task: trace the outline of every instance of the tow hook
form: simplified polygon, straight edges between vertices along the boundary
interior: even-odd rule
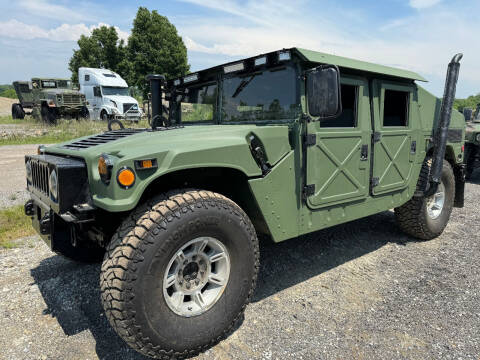
[[[49,213],[46,213],[40,221],[40,233],[43,235],[47,235],[51,233],[51,218]]]
[[[32,199],[30,199],[25,203],[24,208],[25,215],[30,216],[34,216],[35,212],[35,207],[34,203]]]

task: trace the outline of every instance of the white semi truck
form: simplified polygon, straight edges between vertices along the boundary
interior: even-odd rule
[[[118,74],[110,70],[104,69],[80,67],[78,71],[80,88],[80,92],[85,95],[90,119],[108,121],[113,119],[138,122],[142,115],[137,100],[129,95],[128,85],[124,79]]]

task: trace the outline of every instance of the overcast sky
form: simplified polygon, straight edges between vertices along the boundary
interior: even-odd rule
[[[141,5],[165,15],[176,26],[186,45],[192,70],[197,70],[236,59],[286,47],[296,46],[408,69],[418,72],[430,81],[425,86],[437,96],[442,96],[447,64],[455,53],[464,52],[457,96],[463,97],[480,92],[480,0],[301,0],[297,1],[275,0],[258,1],[214,0],[172,0],[137,2],[129,0],[108,0],[100,2],[87,2],[75,0],[0,0],[0,84],[38,76],[70,76],[67,65],[80,34],[90,34],[93,28],[106,24],[115,26],[122,38],[127,39],[137,8]]]

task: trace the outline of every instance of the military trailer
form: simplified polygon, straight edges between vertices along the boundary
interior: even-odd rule
[[[73,89],[72,83],[70,79],[45,78],[32,78],[30,82],[24,81],[18,81],[12,82],[20,102],[12,105],[12,117],[15,119],[23,119],[26,114],[30,114],[35,118],[43,121],[46,123],[55,123],[58,118],[63,116],[75,118],[86,117],[87,113],[85,96],[77,91]],[[26,109],[31,111],[26,113]]]
[[[147,129],[125,129],[107,132],[39,149],[39,155],[26,156],[27,185],[31,198],[25,205],[25,213],[32,217],[33,225],[53,251],[78,261],[93,261],[103,257],[100,278],[101,298],[106,315],[114,329],[136,351],[155,358],[186,357],[207,349],[225,337],[241,320],[246,305],[253,295],[260,264],[258,236],[278,242],[394,208],[399,228],[415,238],[429,240],[441,234],[448,222],[453,206],[463,207],[464,174],[463,155],[465,123],[461,114],[452,108],[461,55],[456,55],[449,65],[444,100],[436,98],[419,85],[424,78],[412,72],[297,48],[290,48],[226,64],[167,81],[160,75],[149,75],[152,98],[152,127]],[[162,96],[170,102],[168,110],[161,104]]]
[[[465,117],[466,122],[467,120],[465,151],[466,177],[468,179],[471,178],[474,170],[479,166],[480,158],[480,104],[478,104],[475,112],[468,111],[471,115],[469,118]]]

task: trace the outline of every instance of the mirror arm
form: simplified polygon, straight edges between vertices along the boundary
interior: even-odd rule
[[[301,120],[305,121],[305,122],[309,123],[313,121],[313,118],[309,115],[306,113],[302,113]]]

